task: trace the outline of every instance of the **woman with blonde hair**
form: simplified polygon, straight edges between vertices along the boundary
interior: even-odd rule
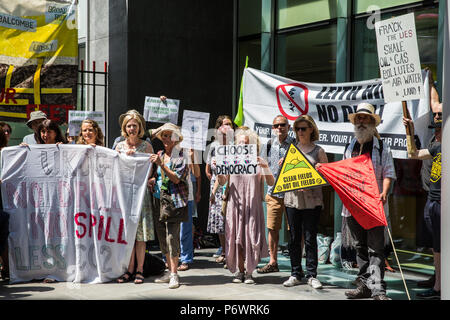
[[[143,204],[137,229],[135,242],[128,267],[128,269],[122,276],[117,279],[118,283],[130,282],[134,276],[134,284],[140,284],[144,283],[143,268],[145,257],[146,242],[154,239],[153,222],[149,189],[147,187],[144,196]],[[117,144],[116,151],[123,152],[127,155],[132,155],[135,153],[153,153],[153,149],[150,143],[142,139],[145,132],[145,120],[139,112],[128,112],[121,115],[118,122],[121,123],[121,135],[126,139]]]
[[[284,200],[288,219],[290,236],[289,247],[289,252],[291,263],[291,277],[283,283],[284,286],[289,287],[297,285],[301,283],[301,276],[303,273],[301,264],[302,250],[302,236],[304,236],[304,242],[306,254],[306,273],[307,283],[315,289],[323,288],[317,277],[318,254],[317,243],[317,230],[321,211],[323,207],[323,201],[322,188],[318,187],[304,190],[302,189],[286,193]],[[324,150],[313,142],[319,140],[319,131],[313,118],[308,115],[302,115],[295,120],[293,126],[296,136],[296,145],[301,151],[312,165],[328,162],[327,156]]]
[[[226,260],[228,269],[234,274],[233,282],[250,284],[254,283],[252,276],[253,272],[262,258],[268,257],[269,253],[265,235],[265,224],[264,213],[262,204],[264,192],[264,181],[269,185],[274,185],[274,178],[265,160],[259,157],[258,158],[257,174],[230,175],[226,176],[220,174],[218,178],[220,185],[228,184],[228,202],[226,210],[225,225],[225,238],[226,240],[225,251]],[[256,133],[247,127],[239,127],[235,133],[235,144],[256,144],[259,150],[259,139]]]
[[[88,144],[94,146],[98,145],[99,146],[104,146],[104,138],[103,133],[100,127],[96,121],[90,119],[86,119],[81,122],[80,131],[79,135],[77,139],[77,144]]]

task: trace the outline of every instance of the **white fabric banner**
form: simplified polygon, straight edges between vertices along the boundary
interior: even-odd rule
[[[108,282],[118,277],[127,269],[134,242],[148,176],[150,172],[149,155],[141,154],[131,157],[103,147],[94,147],[83,145],[31,145],[28,147],[12,147],[4,148],[1,153],[2,164],[1,187],[4,211],[10,214],[9,256],[11,282],[15,283],[37,279],[50,278],[60,281],[91,283]]]
[[[402,122],[403,115],[401,102],[385,104],[381,81],[378,79],[356,82],[328,84],[323,84],[300,82],[251,68],[247,68],[244,72],[243,85],[243,97],[244,125],[254,129],[264,141],[271,136],[271,125],[274,117],[281,114],[286,116],[291,124],[300,115],[307,114],[314,118],[320,132],[320,139],[317,143],[328,153],[342,154],[345,146],[350,141],[353,134],[353,124],[348,120],[348,115],[355,112],[358,104],[362,102],[369,102],[376,108],[376,112],[381,118],[381,123],[377,128],[381,137],[390,147],[394,158],[407,158],[405,128]],[[415,125],[415,134],[419,137],[422,147],[426,145],[432,133],[427,127],[431,120],[429,102],[429,87],[427,73],[423,72],[425,99],[407,101],[408,108]],[[290,134],[295,135],[291,130]]]

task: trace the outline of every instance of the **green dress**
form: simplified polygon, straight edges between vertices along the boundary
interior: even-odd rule
[[[147,187],[144,196],[142,210],[137,228],[136,241],[149,241],[155,239],[154,232],[154,226],[152,214],[151,200],[151,196],[148,188]],[[145,153],[147,148],[148,142],[141,140],[142,141],[136,148],[135,152],[140,153]],[[124,153],[129,150],[128,146],[124,140],[117,144],[116,150]],[[153,148],[151,148],[151,152],[153,152]]]

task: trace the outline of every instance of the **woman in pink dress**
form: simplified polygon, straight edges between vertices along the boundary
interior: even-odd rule
[[[232,282],[250,284],[254,283],[252,276],[253,272],[262,258],[268,257],[268,248],[265,236],[265,226],[264,213],[262,204],[264,193],[264,180],[269,185],[274,185],[274,178],[267,164],[262,158],[258,157],[258,162],[257,173],[252,175],[238,175],[218,176],[220,185],[228,184],[228,201],[225,220],[225,239],[226,241],[225,252],[228,269],[235,274]],[[256,144],[259,153],[259,139],[255,132],[246,127],[241,127],[236,131],[235,138],[235,144]]]

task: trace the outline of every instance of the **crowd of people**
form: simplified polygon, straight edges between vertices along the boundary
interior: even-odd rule
[[[295,137],[289,136],[290,124],[286,117],[279,115],[272,120],[272,138],[266,143],[262,144],[257,134],[250,128],[243,126],[236,128],[230,116],[222,115],[217,118],[215,129],[215,140],[210,146],[206,162],[205,173],[210,185],[207,232],[218,235],[220,246],[214,258],[233,274],[232,283],[254,284],[253,272],[268,273],[279,271],[277,259],[280,232],[284,216],[287,222],[290,236],[288,249],[291,265],[291,276],[281,284],[289,288],[305,282],[314,289],[322,289],[322,284],[317,277],[318,261],[317,235],[320,215],[324,207],[322,187],[276,194],[272,194],[277,174],[290,145],[295,143],[311,164],[318,166],[329,161],[325,150],[315,143],[319,140],[319,130],[313,118],[307,115],[299,116],[292,125]],[[196,206],[201,197],[201,174],[195,151],[181,148],[183,138],[180,128],[172,123],[166,123],[156,129],[146,131],[146,123],[142,115],[136,110],[130,110],[119,117],[121,135],[114,142],[113,149],[123,154],[148,153],[153,169],[149,177],[131,256],[128,267],[116,282],[123,283],[133,281],[137,285],[145,282],[143,271],[146,252],[146,243],[157,237],[161,254],[168,270],[154,282],[167,283],[169,288],[174,289],[180,286],[179,271],[189,270],[194,258],[193,235],[193,217],[197,215]],[[387,227],[377,227],[366,230],[355,220],[344,205],[342,212],[343,221],[342,232],[353,241],[356,252],[356,263],[359,271],[355,282],[357,288],[344,293],[349,299],[370,298],[377,300],[388,300],[384,278],[386,258]],[[349,118],[354,127],[354,136],[344,150],[344,159],[370,153],[380,194],[388,222],[389,218],[388,201],[389,191],[396,177],[393,159],[388,145],[381,139],[376,129],[381,120],[371,103],[361,103]],[[95,120],[83,120],[78,137],[70,136],[68,130],[64,136],[57,123],[49,118],[41,111],[35,111],[30,114],[27,124],[35,133],[24,137],[20,145],[73,143],[104,147],[104,134]],[[216,150],[218,146],[229,144],[255,144],[259,152],[257,173],[253,175],[223,175],[216,172]],[[440,219],[440,179],[431,179],[430,190],[425,214],[426,224],[431,235],[436,271],[432,288],[423,297],[440,295],[440,245],[439,241]],[[423,159],[435,158],[440,152],[440,130],[442,121],[437,112],[431,127],[435,130],[435,143],[428,148],[409,153],[412,158]],[[2,278],[8,277],[7,240],[7,214],[1,211],[0,247],[3,267]],[[0,122],[0,149],[7,146],[12,130],[6,122]],[[303,247],[306,255],[306,270],[302,269]],[[256,268],[263,258],[269,258],[268,264]],[[404,124],[413,127],[411,120],[404,118]],[[267,221],[264,216],[263,200],[267,208]],[[160,141],[160,146],[154,149],[154,141]]]

